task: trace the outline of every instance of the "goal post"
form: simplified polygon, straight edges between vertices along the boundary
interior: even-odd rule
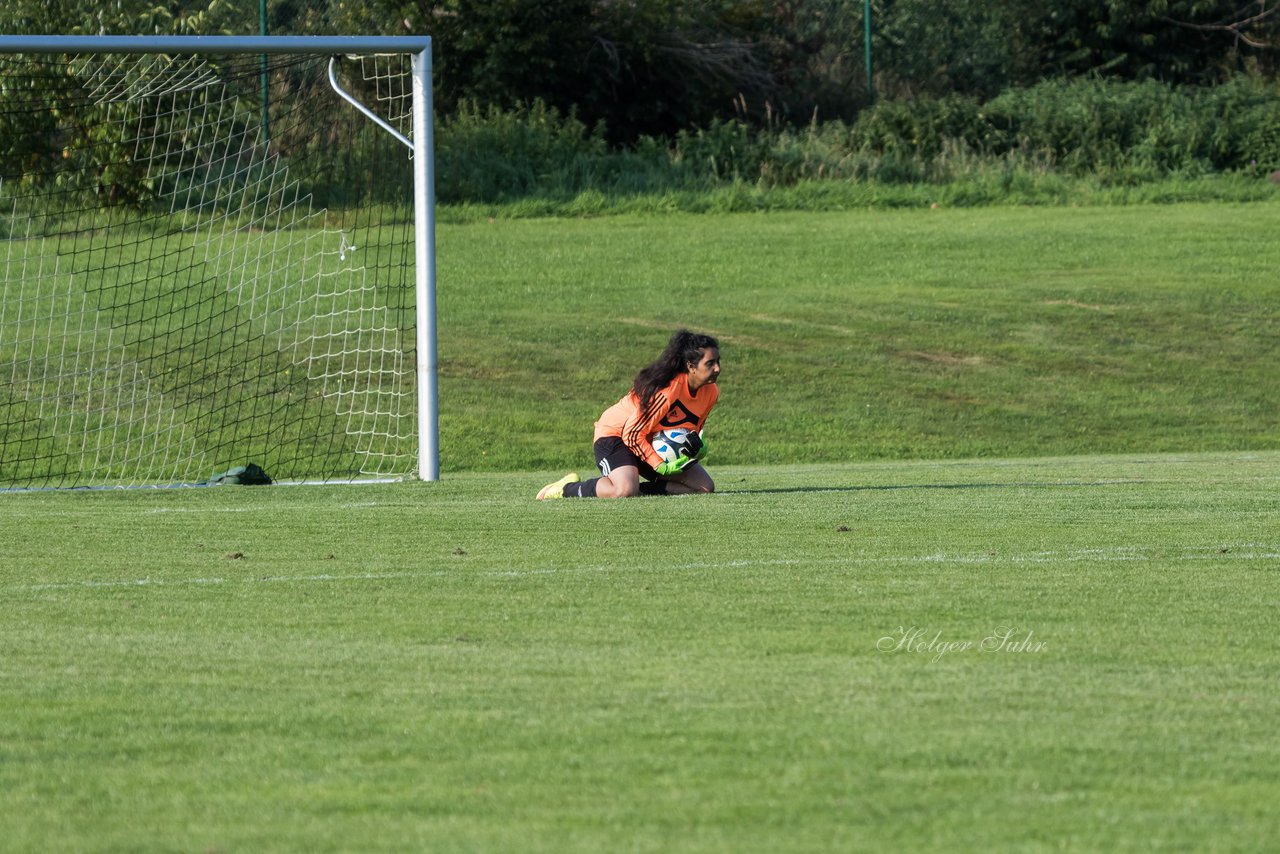
[[[256,462],[278,480],[439,479],[431,39],[426,37],[0,36],[0,489],[199,483],[231,467]]]

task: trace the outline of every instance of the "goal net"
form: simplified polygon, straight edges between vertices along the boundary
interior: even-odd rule
[[[421,205],[415,205],[413,56],[409,53],[336,55],[331,49],[302,54],[295,43],[289,53],[0,52],[0,488],[197,484],[231,467],[257,462],[276,480],[346,480],[411,477],[421,472],[417,317],[424,236]]]

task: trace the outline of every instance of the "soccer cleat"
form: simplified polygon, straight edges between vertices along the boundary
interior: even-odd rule
[[[567,474],[556,482],[544,486],[539,492],[536,500],[558,499],[563,498],[563,489],[567,484],[575,482],[579,480],[579,476],[575,471]]]

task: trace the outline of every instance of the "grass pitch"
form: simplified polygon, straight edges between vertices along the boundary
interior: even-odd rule
[[[1276,205],[960,211],[486,222],[441,227],[441,449],[441,483],[0,495],[0,844],[10,850],[320,850],[763,851],[1209,848],[1252,852],[1273,845],[1280,694],[1274,684],[1280,551]],[[533,502],[540,485],[587,461],[590,423],[681,323],[722,336],[724,396],[708,430],[717,495],[622,502]]]
[[[437,484],[6,495],[0,539],[0,805],[7,850],[396,850],[685,851],[1262,849],[1274,843],[1274,793],[1280,785],[1274,608],[1280,597],[1280,453],[718,467],[716,496],[610,502],[532,502],[533,491],[559,473],[454,475]]]
[[[1280,276],[1280,204],[1063,209],[925,210],[580,220],[500,221],[440,229],[441,463],[443,471],[555,469],[589,464],[591,424],[657,353],[678,324],[710,332],[722,340],[722,397],[706,431],[713,458],[723,464],[839,463],[867,459],[1017,457],[1106,453],[1279,450]]]
[[[921,210],[473,222],[439,227],[439,384],[441,469],[446,472],[543,470],[587,465],[592,423],[681,325],[711,332],[722,340],[724,395],[708,426],[710,449],[719,464],[840,463],[867,459],[1014,457],[1103,453],[1280,450],[1277,371],[1280,352],[1280,204],[1188,205],[1111,208]],[[371,365],[366,355],[409,347],[411,320],[398,308],[385,336],[355,334],[366,293],[345,288],[310,300],[326,320],[301,347],[283,335],[316,284],[277,273],[256,309],[241,308],[221,277],[150,300],[134,299],[107,274],[128,261],[120,247],[57,260],[81,271],[91,257],[103,269],[68,278],[34,302],[10,296],[7,315],[27,318],[0,334],[0,387],[0,483],[22,485],[94,467],[99,483],[115,483],[129,465],[147,483],[200,480],[252,460],[280,479],[408,471],[415,454],[414,431],[393,416],[413,412],[411,377],[394,374],[395,358],[355,387],[328,381]],[[99,330],[109,340],[129,340],[121,362],[86,356],[73,371],[66,332],[101,316],[108,295],[117,324]],[[371,258],[396,259],[390,230],[360,238]],[[138,402],[129,428],[115,423],[121,398]],[[70,371],[83,391],[51,397],[52,377],[70,383]],[[287,236],[318,241],[322,234],[248,236],[260,247]],[[179,447],[176,461],[160,454],[155,437]],[[114,425],[86,440],[78,431],[102,424]],[[85,313],[70,322],[61,311],[72,304]],[[191,254],[183,234],[173,258]]]

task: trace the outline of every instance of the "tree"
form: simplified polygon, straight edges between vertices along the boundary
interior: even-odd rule
[[[1012,84],[1030,84],[1050,77],[1095,74],[1134,80],[1155,79],[1170,83],[1213,84],[1249,67],[1275,71],[1278,17],[1263,8],[1265,0],[1242,5],[1236,0],[1110,0],[1102,4],[1089,0],[1066,0],[1040,7],[1028,3],[1020,12],[1026,37],[1024,53],[1014,63],[1019,72]]]
[[[509,107],[538,99],[566,113],[576,110],[589,125],[603,120],[613,141],[630,141],[640,134],[665,134],[704,123],[717,115],[730,115],[740,93],[753,98],[772,84],[753,33],[742,28],[742,21],[762,22],[739,13],[744,2],[700,2],[696,0],[528,0],[372,0],[360,4],[341,3],[333,21],[343,32],[424,33],[433,36],[438,105],[446,113],[465,100],[488,106]]]

